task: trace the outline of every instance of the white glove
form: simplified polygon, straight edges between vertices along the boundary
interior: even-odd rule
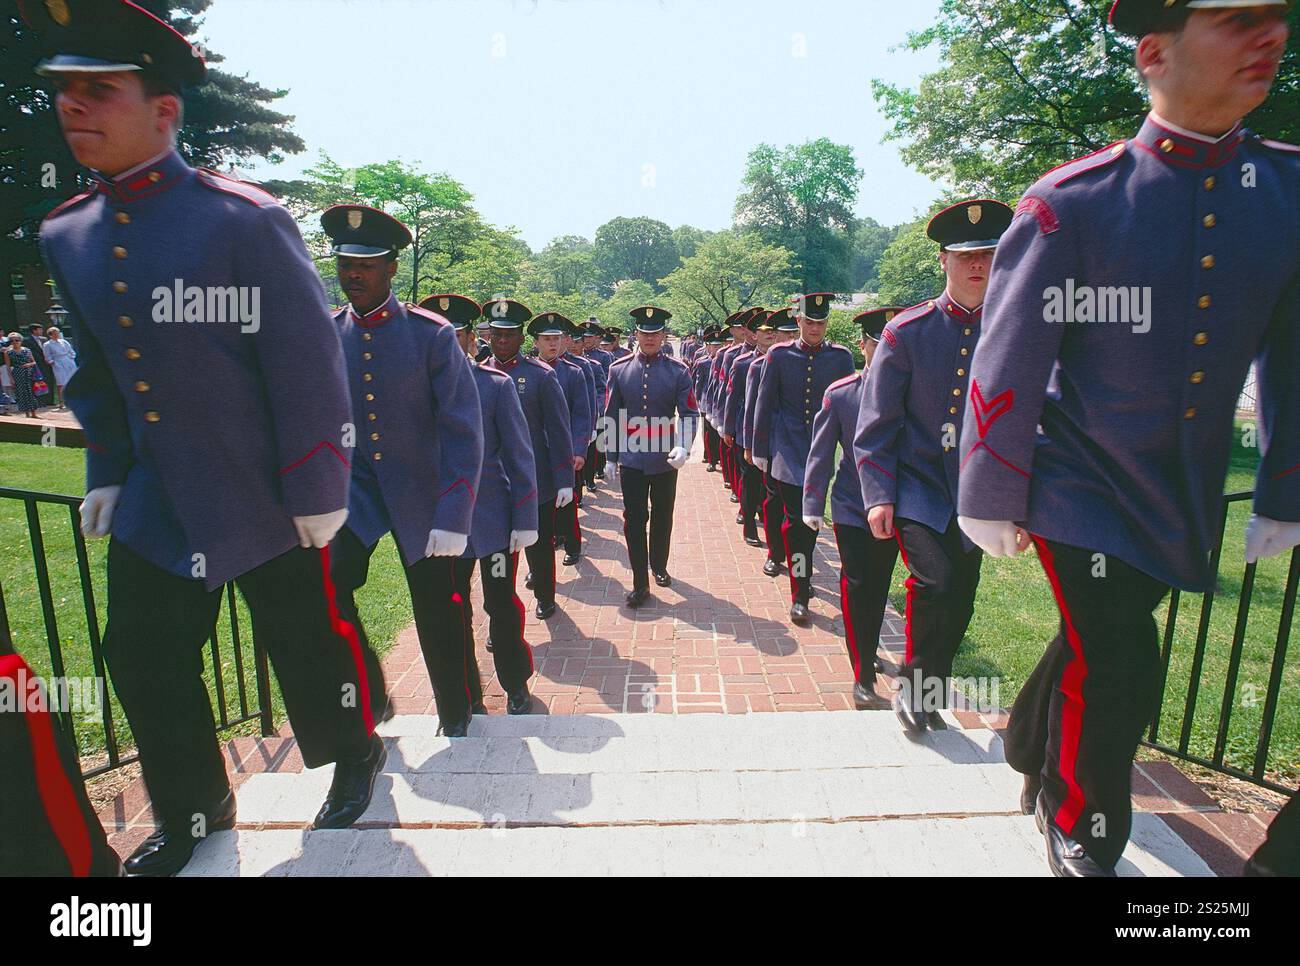
[[[1027,537],[1022,537],[1023,532],[1011,521],[990,521],[958,516],[959,527],[971,540],[987,554],[994,557],[1012,557],[1027,546]]]
[[[304,548],[322,548],[327,546],[343,525],[347,517],[347,507],[324,514],[293,517],[293,523],[298,533],[300,546]]]
[[[561,508],[573,502],[574,496],[572,488],[562,488],[557,491],[556,500],[556,507]]]
[[[754,465],[756,466],[766,474],[769,470],[769,460],[765,458],[754,456],[753,461]]]
[[[1290,548],[1300,544],[1300,523],[1278,521],[1265,517],[1252,514],[1248,522],[1245,537],[1245,559],[1247,563],[1253,563],[1262,558],[1270,557],[1281,553]]]
[[[668,464],[674,469],[680,469],[687,462],[689,454],[685,448],[678,446],[671,449],[667,457]]]
[[[467,548],[468,535],[434,529],[430,533],[424,557],[460,557]]]
[[[597,441],[598,436],[598,432],[593,431],[590,438],[589,442],[593,443]]]
[[[822,519],[820,516],[806,515],[802,517],[804,524],[814,531],[819,531],[822,524]]]
[[[509,539],[509,552],[513,554],[522,550],[536,543],[539,538],[539,532],[535,530],[529,531],[524,531],[512,530]]]
[[[92,537],[104,537],[110,533],[113,516],[120,496],[121,485],[110,485],[89,490],[80,506],[81,528],[84,535]]]

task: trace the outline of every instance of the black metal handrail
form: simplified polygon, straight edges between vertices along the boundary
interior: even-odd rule
[[[79,497],[0,487],[0,500],[13,500],[22,502],[31,546],[34,584],[39,597],[52,679],[66,680],[67,672],[40,508],[42,504],[66,508],[75,551],[81,598],[94,676],[101,689],[99,719],[104,730],[106,762],[81,771],[86,780],[138,760],[135,754],[124,755],[114,721],[112,700],[105,683],[107,679],[95,589],[86,542],[80,528]],[[269,664],[266,653],[252,636],[255,693],[250,700],[240,624],[233,583],[227,583],[223,589],[228,618],[238,714],[232,717],[222,672],[221,645],[218,632],[219,614],[208,637],[218,732],[224,732],[248,722],[258,721],[263,737],[274,733]],[[4,586],[0,583],[0,633],[20,652],[32,643],[13,639]],[[69,707],[58,709],[60,723],[76,748],[76,722]]]
[[[1172,590],[1166,615],[1161,652],[1160,701],[1142,744],[1190,762],[1285,794],[1295,790],[1265,777],[1284,672],[1300,576],[1300,547],[1291,553],[1276,635],[1259,735],[1249,769],[1226,762],[1228,738],[1244,648],[1249,612],[1255,585],[1256,563],[1245,564],[1217,724],[1213,750],[1209,757],[1192,751],[1194,722],[1201,690],[1201,679],[1208,642],[1215,587],[1203,592],[1178,740],[1174,745],[1160,738],[1161,719],[1168,675],[1173,657],[1181,595],[1179,589]],[[1229,506],[1253,499],[1253,492],[1239,492],[1225,495],[1219,519],[1219,537],[1211,557],[1211,571],[1218,575]]]

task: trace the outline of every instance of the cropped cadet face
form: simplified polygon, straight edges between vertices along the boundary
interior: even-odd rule
[[[772,329],[760,329],[755,334],[755,341],[758,348],[764,350],[770,348],[777,340],[778,333]]]
[[[649,332],[644,332],[637,330],[635,334],[638,346],[643,354],[648,356],[656,354],[662,349],[666,336],[665,331]]]
[[[383,256],[373,257],[356,257],[340,255],[336,257],[337,276],[343,292],[357,312],[364,315],[381,305],[389,296],[391,280],[397,271],[397,260]]]
[[[557,359],[563,350],[564,335],[539,335],[534,337],[534,343],[538,350],[538,357],[543,361],[549,363]]]
[[[730,330],[731,339],[736,342],[744,341],[748,333],[748,329],[742,325],[731,325]]]
[[[866,364],[870,365],[878,345],[877,341],[865,336],[859,342],[859,346],[864,357]]]
[[[589,351],[597,347],[601,341],[597,334],[586,334],[582,336],[582,345],[585,351]]]
[[[809,345],[817,345],[824,341],[827,329],[828,320],[814,320],[801,316],[798,317],[799,333],[805,342]]]
[[[522,344],[524,336],[522,328],[494,328],[490,330],[490,342],[492,351],[495,357],[502,361],[507,361],[517,355]]]
[[[1284,7],[1255,6],[1236,8],[1194,10],[1189,14],[1181,31],[1145,35],[1138,45],[1138,64],[1149,82],[1154,108],[1163,115],[1170,113],[1193,123],[1204,133],[1222,133],[1264,101],[1275,79],[1290,34]]]
[[[475,340],[474,330],[467,326],[455,330],[455,334],[458,342],[462,349],[467,355],[472,353],[476,345]]]
[[[79,163],[110,178],[166,151],[174,142],[174,128],[180,113],[180,99],[171,94],[149,96],[138,71],[62,73],[52,79],[56,90],[55,105],[60,126],[71,151]]]
[[[947,279],[947,289],[952,298],[969,310],[982,306],[988,284],[988,277],[994,253],[993,249],[969,251],[940,251],[940,261]]]

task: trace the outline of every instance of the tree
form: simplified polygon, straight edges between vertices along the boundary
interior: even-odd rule
[[[697,247],[716,233],[686,225],[682,225],[672,231],[673,242],[680,258],[685,259],[692,257],[696,253]]]
[[[670,228],[662,222],[646,217],[616,217],[598,228],[594,240],[593,260],[599,282],[605,295],[612,292],[616,282],[635,279],[654,285],[677,266],[679,257]]]
[[[691,330],[702,324],[720,324],[729,315],[744,307],[759,304],[785,304],[797,283],[791,272],[792,253],[788,249],[764,243],[758,233],[725,231],[715,234],[702,244],[694,256],[683,261],[680,267],[661,280],[668,308],[674,313],[675,328],[679,331]]]
[[[742,192],[735,201],[734,216],[736,227],[756,229],[767,243],[787,248],[794,253],[796,270],[802,291],[843,291],[850,287],[849,256],[849,230],[855,221],[852,212],[863,173],[856,165],[851,148],[822,138],[780,150],[762,143],[749,154]]]
[[[923,219],[901,228],[881,257],[879,265],[879,285],[876,302],[881,305],[911,306],[941,293],[946,283],[938,258],[939,247],[926,235],[927,219]]]
[[[621,326],[626,332],[631,326],[631,309],[656,303],[657,293],[653,285],[641,279],[632,279],[617,283],[612,293],[601,305],[596,314],[604,324]]]
[[[582,236],[566,235],[554,239],[532,259],[525,286],[531,290],[553,292],[564,295],[580,292],[594,292],[596,287],[596,273],[594,265],[594,251],[592,243]]]
[[[40,263],[36,240],[41,219],[66,198],[84,189],[88,178],[66,147],[53,114],[51,90],[32,72],[42,53],[38,38],[19,19],[15,5],[9,2],[0,18],[0,87],[5,96],[0,99],[0,183],[5,197],[0,212],[0,324],[7,332],[17,324],[10,279],[21,270],[36,315],[46,307],[46,274]],[[186,96],[185,123],[178,136],[178,148],[190,163],[213,168],[261,157],[276,163],[287,153],[298,153],[305,145],[290,127],[293,118],[275,111],[271,105],[288,92],[264,88],[246,76],[232,75],[218,68],[223,56],[204,47],[209,69],[206,83]],[[165,20],[193,42],[201,26],[200,16],[213,0],[140,0],[140,4]]]
[[[944,66],[923,78],[915,91],[873,80],[873,93],[884,115],[894,123],[886,139],[902,141],[902,159],[923,173],[954,185],[960,192],[994,197],[1011,202],[1048,169],[1133,134],[1147,110],[1146,98],[1133,65],[1133,39],[1113,34],[1105,21],[1112,0],[943,0],[937,24],[909,35],[902,48],[916,52],[938,45]],[[1300,58],[1294,31],[1272,97],[1246,122],[1271,137],[1293,141],[1300,133]]]
[[[879,278],[878,274],[879,260],[898,232],[898,227],[885,227],[869,217],[856,220],[852,234],[852,245],[850,269],[850,289],[859,292],[871,292],[876,290]]]

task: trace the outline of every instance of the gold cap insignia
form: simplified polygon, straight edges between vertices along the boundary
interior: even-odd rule
[[[50,16],[59,26],[68,26],[72,19],[70,11],[65,0],[45,0],[45,5]]]
[[[897,313],[892,311],[888,311],[890,312],[886,312],[885,317],[886,322],[892,321]]]
[[[824,300],[823,296],[819,295],[815,297],[815,304],[818,306],[822,305]]]
[[[140,57],[142,63],[147,64],[152,64],[153,60],[152,55],[147,52],[141,52]]]
[[[646,318],[653,318],[653,311],[654,311],[652,307],[647,307],[645,311]]]
[[[440,298],[438,303],[440,308],[445,311],[449,309],[450,303],[450,299],[446,297]]]
[[[348,211],[347,218],[348,226],[353,230],[359,229],[363,220],[363,212],[359,210],[354,209]]]
[[[967,215],[971,225],[978,224],[982,217],[982,205],[970,205],[967,210]]]

